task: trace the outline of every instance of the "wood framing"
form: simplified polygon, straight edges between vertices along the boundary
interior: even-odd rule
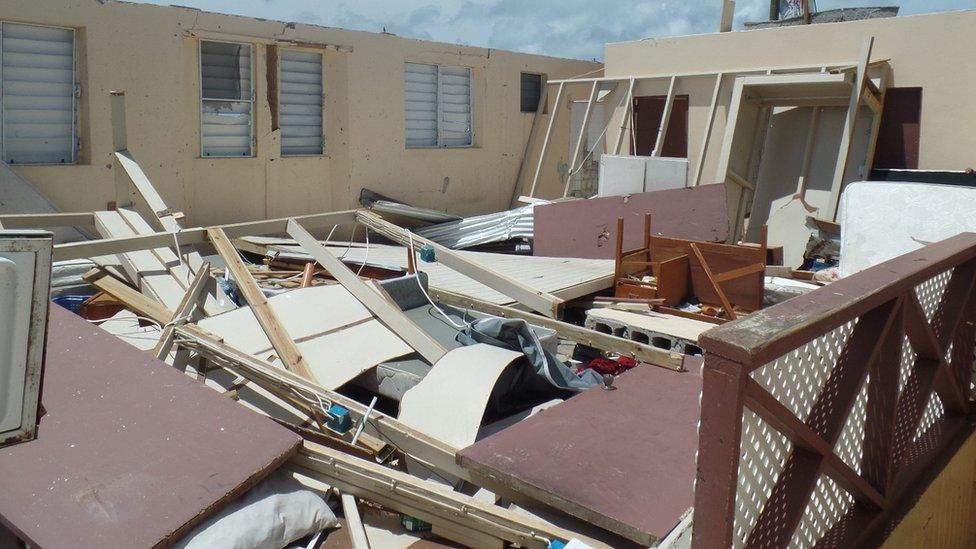
[[[408,246],[412,243],[415,250],[427,245],[434,250],[436,261],[489,287],[507,296],[532,309],[552,318],[559,318],[564,300],[546,292],[534,289],[521,282],[499,273],[466,258],[461,254],[384,220],[372,212],[361,210],[356,213],[356,218],[367,227],[404,246]]]
[[[658,129],[654,148],[651,155],[655,157],[660,157],[666,138],[668,125],[669,125],[673,108],[677,78],[672,76],[669,82],[668,90]]]
[[[0,215],[0,224],[9,229],[53,228],[58,227],[81,227],[90,228],[94,227],[94,212],[82,212],[80,213],[48,213],[26,214],[10,214]]]
[[[838,206],[844,178],[850,154],[850,148],[857,121],[858,112],[862,103],[862,99],[867,78],[867,70],[874,39],[872,35],[863,40],[856,72],[850,93],[850,98],[833,177],[831,189],[830,199],[825,217],[834,220],[836,216],[836,210]],[[876,112],[874,117],[880,119],[880,112]]]
[[[560,84],[556,94],[554,103],[550,113],[550,116],[547,128],[543,141],[538,163],[537,163],[528,196],[534,198],[539,179],[543,168],[548,150],[549,142],[560,110],[562,97],[565,85]]]
[[[210,264],[205,262],[198,271],[175,311],[172,318],[165,324],[159,340],[152,353],[160,360],[165,360],[172,348],[175,326],[187,322],[195,307],[202,304],[201,298],[208,283],[212,281],[210,274]]]
[[[346,521],[346,527],[348,531],[352,549],[370,549],[370,545],[359,511],[356,498],[354,495],[347,493],[341,493],[341,500],[343,515]]]
[[[448,351],[404,315],[402,311],[370,287],[327,249],[323,246],[296,221],[290,221],[286,232],[293,238],[347,290],[393,332],[433,365]]]
[[[696,164],[693,187],[700,185],[701,177],[713,127],[717,108],[719,94],[723,83],[724,73],[719,72],[715,77],[715,83],[712,94],[708,113],[702,139],[702,143]]]
[[[633,95],[636,79],[630,77],[625,98],[625,104],[624,111],[620,126],[619,132],[616,139],[613,151],[613,155],[619,155],[627,128],[631,127],[633,123],[632,117],[633,101]]]
[[[240,257],[239,253],[222,229],[216,228],[208,230],[210,241],[226,264],[226,268],[233,276],[239,291],[250,307],[252,312],[268,338],[285,368],[310,380],[315,380],[314,375],[298,349],[296,343],[288,334]]]
[[[577,163],[580,159],[580,155],[587,142],[588,128],[592,114],[593,106],[599,90],[599,82],[593,82],[587,103],[579,135],[578,136],[571,156],[569,160],[569,168],[566,173],[563,193],[563,197],[568,196],[570,184],[573,176],[577,170]]]
[[[445,523],[463,531],[471,530],[526,547],[547,548],[552,540],[568,541],[578,534],[533,518],[460,493],[443,490],[411,475],[351,456],[340,451],[306,441],[297,456],[291,459],[295,466],[317,473],[328,484],[339,490],[432,523]]]
[[[182,347],[190,348],[269,391],[312,416],[320,411],[320,402],[327,407],[331,403],[338,404],[349,410],[352,421],[359,422],[368,413],[365,432],[388,442],[426,467],[437,472],[471,481],[471,475],[455,463],[456,449],[413,429],[378,411],[369,411],[365,405],[321,386],[300,376],[225,344],[222,340],[193,324],[185,324],[174,328]],[[165,325],[173,316],[173,312],[100,269],[94,269],[85,275],[85,279],[99,289],[121,301],[137,313]]]
[[[524,185],[523,180],[525,176],[525,171],[528,164],[528,159],[535,145],[539,131],[539,127],[543,118],[548,100],[548,87],[545,81],[545,75],[540,75],[540,95],[536,110],[533,116],[533,121],[529,136],[525,145],[513,188],[513,192],[509,203],[510,207],[515,205],[520,194],[524,189]]]
[[[208,228],[199,227],[180,230],[176,233],[162,232],[128,237],[110,238],[98,240],[55,245],[54,257],[55,261],[94,257],[162,247],[173,247],[177,241],[182,246],[208,242],[206,235]],[[355,210],[342,211],[249,222],[220,225],[212,227],[221,229],[230,238],[285,233],[289,219],[299,220],[307,228],[319,228],[333,225],[356,223]]]

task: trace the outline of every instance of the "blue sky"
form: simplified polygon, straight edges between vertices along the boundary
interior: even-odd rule
[[[158,4],[173,3],[217,12],[378,32],[384,30],[402,36],[566,57],[602,59],[604,43],[644,38],[710,32],[717,31],[721,0],[666,0],[650,1],[604,0],[171,0],[150,0]],[[976,0],[921,0],[857,1],[818,0],[817,5],[820,10],[842,7],[885,5],[901,5],[901,15],[976,8]],[[737,0],[735,27],[740,28],[743,21],[767,19],[769,0]]]

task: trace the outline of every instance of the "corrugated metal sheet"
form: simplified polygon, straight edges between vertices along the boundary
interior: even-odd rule
[[[370,206],[371,209],[386,213],[396,214],[424,221],[435,223],[442,223],[463,219],[458,216],[439,211],[416,207],[396,202],[384,200],[376,200]]]
[[[462,249],[484,244],[519,238],[532,239],[534,230],[533,207],[532,205],[511,210],[467,218],[460,220],[417,229],[416,233],[437,243],[453,249]]]
[[[74,30],[3,22],[0,26],[0,51],[2,55],[0,67],[2,126],[2,156],[4,161],[14,164],[43,163],[71,163],[75,161],[74,64]]]
[[[246,44],[205,41],[200,41],[200,47],[202,112],[201,117],[201,155],[206,156],[250,156],[252,152],[252,93],[251,70],[251,46]]]
[[[323,153],[323,104],[322,53],[288,50],[282,50],[280,58],[279,112],[280,116],[279,122],[281,133],[281,155],[318,155]]]

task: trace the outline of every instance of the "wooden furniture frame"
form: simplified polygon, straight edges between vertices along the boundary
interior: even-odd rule
[[[973,356],[976,339],[976,233],[964,233],[891,260],[794,299],[757,312],[746,321],[731,322],[702,334],[699,342],[705,353],[693,540],[693,547],[785,547],[797,538],[811,544],[845,547],[877,547],[973,429]]]
[[[663,298],[665,307],[672,308],[692,297],[697,297],[703,305],[722,308],[731,320],[737,317],[736,311],[748,313],[761,308],[764,290],[764,275],[767,255],[766,232],[763,227],[759,245],[732,245],[690,241],[651,235],[651,217],[648,213],[644,219],[644,246],[634,250],[623,250],[623,218],[618,219],[615,263],[614,290],[616,298]],[[630,277],[646,274],[654,276],[656,280],[651,284]]]

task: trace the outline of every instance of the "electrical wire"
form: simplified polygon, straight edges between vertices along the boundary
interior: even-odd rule
[[[449,322],[457,329],[462,330],[469,326],[466,324],[458,324],[455,322],[433,301],[424,288],[419,276],[416,277],[418,286],[425,297],[432,306]],[[408,237],[409,243],[408,253],[413,253],[413,246],[412,231],[406,231]],[[415,263],[414,268],[417,274],[421,273],[419,266]]]

